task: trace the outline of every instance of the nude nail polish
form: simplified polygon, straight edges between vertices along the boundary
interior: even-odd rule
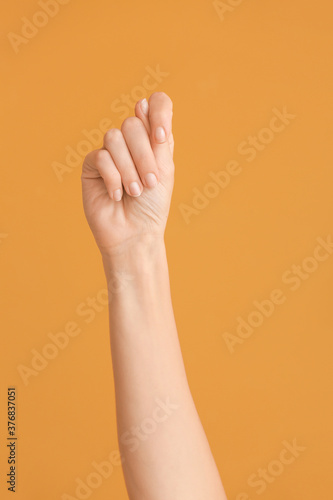
[[[164,128],[160,126],[158,128],[157,126],[155,133],[155,137],[157,142],[161,143],[165,142],[166,138],[166,134]]]
[[[145,175],[145,180],[147,187],[151,188],[156,186],[157,184],[157,179],[154,173],[149,173]]]
[[[141,190],[139,184],[136,182],[132,182],[129,186],[129,190],[131,195],[135,197],[140,195],[141,194]]]
[[[144,114],[147,115],[148,113],[148,103],[146,98],[144,98],[141,102],[141,108]]]

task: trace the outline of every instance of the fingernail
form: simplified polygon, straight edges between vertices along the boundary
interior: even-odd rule
[[[144,114],[147,115],[148,113],[148,103],[146,98],[144,98],[141,102],[141,108]]]
[[[138,183],[136,182],[132,182],[129,186],[129,190],[131,195],[134,196],[139,196],[141,194],[141,190]]]
[[[149,173],[145,175],[145,180],[147,187],[151,188],[157,185],[157,179],[154,173]]]
[[[113,193],[113,199],[116,201],[120,201],[122,197],[122,194],[121,189],[116,189]]]
[[[161,143],[165,142],[166,138],[166,136],[165,131],[163,127],[160,126],[156,128],[155,134],[155,138],[157,142]]]

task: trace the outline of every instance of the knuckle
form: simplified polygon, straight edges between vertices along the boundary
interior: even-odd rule
[[[112,142],[118,142],[121,138],[122,134],[120,130],[116,128],[112,128],[107,131],[104,136],[104,140],[105,144],[109,144]]]
[[[86,168],[92,168],[95,163],[95,159],[96,153],[98,150],[94,150],[87,153],[87,154],[84,158],[82,165],[82,170],[84,170]]]
[[[94,162],[97,169],[98,169],[103,166],[108,157],[108,153],[106,150],[100,149],[101,150],[96,150],[94,153]]]
[[[151,95],[151,99],[163,99],[168,98],[167,94],[165,92],[161,91],[157,91],[155,92]]]
[[[140,126],[141,120],[138,118],[133,116],[131,117],[126,118],[122,124],[121,129],[122,132],[126,133],[138,127],[139,124]]]
[[[173,104],[173,103],[171,99],[165,92],[161,91],[156,91],[158,92],[154,92],[150,97],[150,100],[157,100],[162,101],[166,103],[168,103],[169,106],[172,110]]]
[[[83,162],[83,166],[85,164],[87,164],[91,163],[92,157],[95,152],[96,151],[92,151],[88,153],[87,154],[84,158]]]

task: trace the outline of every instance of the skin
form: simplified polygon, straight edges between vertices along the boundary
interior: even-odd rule
[[[162,92],[155,92],[149,99],[137,102],[134,116],[126,119],[120,129],[111,129],[105,134],[103,147],[88,154],[83,163],[82,178],[83,205],[87,219],[101,253],[109,291],[110,338],[115,387],[118,439],[126,485],[130,500],[227,500],[221,480],[189,388],[179,343],[172,305],[164,237],[174,182],[172,119],[172,100]],[[158,184],[150,183],[148,174],[155,174]],[[116,189],[121,189],[121,199],[117,201],[115,194]],[[132,190],[135,181],[140,189],[136,195]]]

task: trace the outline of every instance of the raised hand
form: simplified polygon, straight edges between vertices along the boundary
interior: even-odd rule
[[[163,238],[170,205],[174,180],[174,171],[173,154],[174,144],[172,132],[172,101],[164,92],[156,92],[150,96],[149,102],[145,99],[136,103],[135,116],[125,119],[120,129],[109,129],[104,136],[103,147],[88,154],[84,161],[81,175],[84,211],[99,248],[104,257],[122,249],[124,245],[149,238]]]

